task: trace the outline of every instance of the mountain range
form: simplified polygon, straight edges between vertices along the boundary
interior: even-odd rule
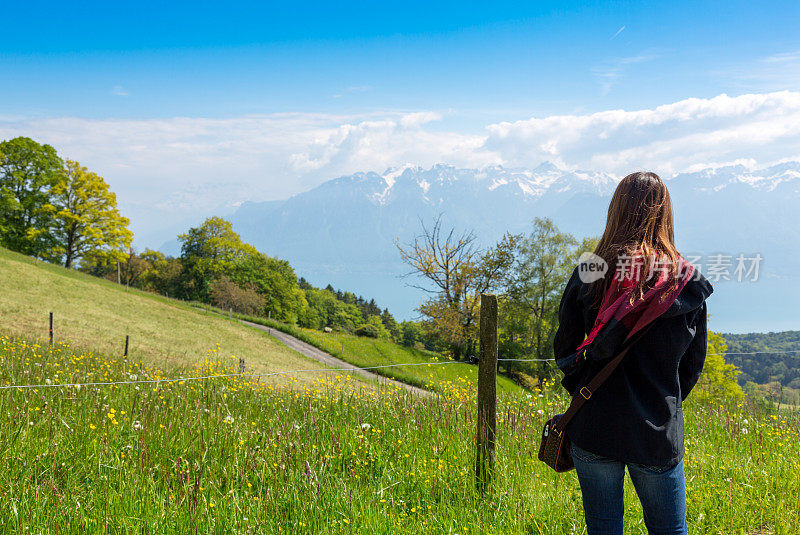
[[[243,239],[267,254],[288,259],[299,274],[317,286],[328,284],[373,298],[401,318],[415,317],[413,310],[425,294],[408,286],[402,275],[409,270],[400,261],[394,240],[406,243],[420,231],[422,222],[429,223],[440,213],[447,225],[474,230],[482,245],[492,244],[506,232],[530,232],[534,217],[550,217],[562,229],[580,237],[602,235],[608,203],[619,178],[601,171],[575,171],[548,162],[533,169],[514,169],[496,166],[468,170],[438,163],[429,169],[411,165],[388,169],[385,173],[361,172],[332,179],[312,189],[281,201],[245,202],[229,218]],[[800,265],[800,161],[791,161],[761,169],[751,169],[742,165],[723,166],[679,174],[666,181],[673,200],[677,246],[686,257],[692,256],[706,275],[710,255],[730,256],[732,277],[736,254],[762,255],[757,282],[713,281],[716,290],[709,303],[713,329],[729,332],[776,331],[800,327],[800,317],[794,304],[800,297],[797,271]]]

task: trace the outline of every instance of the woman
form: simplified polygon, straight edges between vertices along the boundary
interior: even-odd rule
[[[665,183],[654,173],[639,172],[626,176],[619,184],[610,203],[605,231],[595,250],[595,263],[607,266],[606,274],[589,278],[594,271],[586,269],[586,261],[578,266],[567,284],[559,310],[559,327],[554,340],[555,356],[565,376],[561,382],[574,397],[629,339],[631,346],[620,365],[577,413],[566,430],[582,492],[588,535],[623,533],[623,480],[626,465],[643,508],[645,523],[650,534],[687,534],[682,402],[699,379],[706,353],[706,298],[713,292],[710,283],[682,257],[675,248],[671,202]]]

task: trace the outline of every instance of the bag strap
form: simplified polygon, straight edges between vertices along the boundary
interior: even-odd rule
[[[561,434],[569,422],[577,412],[592,396],[598,387],[602,385],[619,365],[630,349],[636,342],[640,340],[653,324],[653,322],[651,322],[632,339],[623,344],[623,348],[617,356],[601,369],[593,379],[585,386],[581,388],[578,394],[574,396],[567,411],[552,425],[552,429],[557,435]]]

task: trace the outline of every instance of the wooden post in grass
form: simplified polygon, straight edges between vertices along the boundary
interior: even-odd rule
[[[498,352],[498,311],[497,296],[489,294],[481,294],[480,323],[480,350],[478,376],[478,408],[476,446],[476,485],[478,490],[485,491],[491,483],[493,468],[496,430],[496,380]]]
[[[49,345],[52,346],[54,342],[54,316],[53,312],[49,312]]]
[[[129,335],[126,335],[125,339],[124,354],[124,358],[127,358],[128,354],[129,344]]]

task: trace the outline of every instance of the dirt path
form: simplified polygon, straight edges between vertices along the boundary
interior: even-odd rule
[[[349,373],[357,374],[362,377],[379,382],[380,384],[390,386],[399,386],[416,395],[428,397],[431,392],[414,386],[387,378],[368,370],[358,368],[352,364],[337,358],[284,332],[265,326],[243,320],[238,320],[244,324],[265,331],[291,349],[295,350],[303,355],[333,368],[356,368]]]

